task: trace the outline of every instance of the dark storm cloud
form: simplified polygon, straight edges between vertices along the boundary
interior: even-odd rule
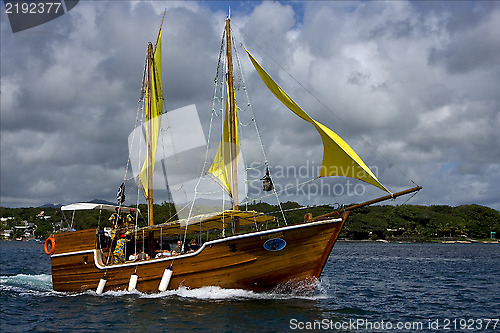
[[[270,163],[274,169],[320,165],[322,150],[320,137],[314,129],[281,106],[259,80],[239,43],[244,43],[289,95],[314,118],[329,126],[346,140],[370,166],[376,167],[379,179],[393,191],[412,185],[409,178],[424,186],[424,190],[411,202],[427,204],[447,204],[478,203],[500,208],[500,195],[496,189],[500,181],[500,97],[497,90],[500,83],[500,43],[495,32],[500,30],[500,5],[496,2],[315,2],[293,3],[265,2],[233,6],[232,23],[238,52],[245,71],[245,78]],[[163,28],[163,65],[166,109],[170,110],[196,103],[205,132],[212,104],[213,85],[227,4],[219,2],[160,2],[84,1],[61,17],[43,25],[14,34],[3,18],[1,28],[1,204],[9,206],[39,205],[46,203],[66,203],[100,198],[113,201],[118,186],[122,182],[127,155],[127,136],[134,127],[147,42],[153,41],[166,5],[167,11]],[[361,201],[364,197],[327,193],[312,195],[298,191],[284,200],[302,200],[304,204]],[[284,175],[281,180],[284,184],[295,181],[295,177]],[[379,190],[366,187],[366,196],[377,195]],[[330,190],[339,180],[327,180]],[[289,73],[301,83],[291,81]]]

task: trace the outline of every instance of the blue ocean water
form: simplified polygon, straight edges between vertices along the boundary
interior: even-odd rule
[[[0,328],[2,332],[102,332],[109,331],[132,332],[195,331],[226,332],[270,332],[326,330],[346,332],[368,331],[429,332],[483,331],[500,332],[500,244],[394,244],[372,243],[339,243],[334,247],[315,292],[305,295],[301,293],[257,293],[241,290],[208,287],[191,290],[183,288],[158,294],[148,294],[121,292],[108,292],[98,296],[94,292],[78,293],[61,293],[52,291],[49,258],[43,252],[43,244],[32,242],[10,242],[0,241]]]

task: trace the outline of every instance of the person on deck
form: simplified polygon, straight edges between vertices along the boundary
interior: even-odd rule
[[[110,223],[112,227],[112,229],[110,233],[111,238],[114,239],[115,239],[116,234],[116,230],[121,223],[122,221],[121,215],[120,217],[119,212],[119,207],[115,207],[115,212],[110,216],[108,220]]]
[[[117,227],[120,223],[121,225],[122,220],[121,216],[119,214],[119,207],[116,207],[114,213],[112,213],[108,220],[113,227]]]
[[[131,208],[129,214],[127,214],[126,219],[126,223],[129,224],[135,224],[135,215],[134,217],[135,213],[134,208]]]
[[[126,258],[125,253],[125,247],[128,240],[125,234],[122,234],[118,240],[117,241],[115,249],[113,253],[113,260],[114,264],[117,264],[124,263]]]
[[[159,258],[167,256],[171,256],[173,254],[170,251],[166,250],[157,250],[156,253],[155,258]]]
[[[189,249],[190,253],[191,252],[197,251],[200,247],[200,246],[197,242],[195,238],[192,238],[190,242]]]
[[[177,246],[175,248],[172,252],[172,255],[179,255],[183,253],[184,251],[183,252],[183,248],[182,244],[183,245],[181,240],[178,240],[177,242]]]
[[[129,261],[133,261],[131,262],[146,260],[150,259],[149,255],[143,252],[139,252],[141,253],[135,253],[129,256]]]

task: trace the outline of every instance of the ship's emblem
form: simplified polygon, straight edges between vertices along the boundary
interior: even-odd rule
[[[280,238],[274,238],[266,241],[263,246],[266,250],[271,251],[279,251],[286,247],[286,241]]]

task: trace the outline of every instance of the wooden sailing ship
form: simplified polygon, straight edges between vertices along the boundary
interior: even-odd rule
[[[147,220],[149,225],[143,227],[125,223],[110,232],[100,228],[53,234],[45,243],[45,249],[51,258],[53,288],[57,291],[78,292],[86,290],[95,290],[100,293],[110,290],[137,290],[143,292],[154,292],[184,287],[195,288],[206,286],[218,286],[224,288],[239,288],[257,291],[271,290],[281,286],[289,286],[317,280],[320,276],[330,253],[351,210],[366,205],[390,199],[419,190],[419,186],[397,193],[390,193],[377,179],[355,152],[335,133],[309,116],[287,95],[283,92],[249,53],[250,59],[264,82],[274,95],[292,111],[315,128],[321,136],[324,147],[323,165],[320,176],[347,176],[338,172],[343,169],[330,167],[348,165],[354,169],[357,178],[384,190],[390,194],[367,202],[339,209],[327,214],[314,217],[307,213],[303,220],[279,225],[275,216],[258,212],[241,210],[238,198],[238,126],[232,69],[231,31],[229,16],[225,25],[227,106],[220,145],[210,169],[206,171],[224,190],[231,197],[232,207],[217,213],[198,215],[158,224],[153,224],[153,183],[152,179],[159,126],[156,120],[163,112],[161,72],[161,27],[155,44],[148,44],[145,97],[148,139],[148,154],[138,179],[148,204]],[[196,250],[175,255],[155,257],[164,240],[179,237],[182,232],[185,240],[194,235],[203,242]],[[124,234],[145,252],[144,260],[133,260],[115,263],[113,256],[117,241]],[[90,209],[115,210],[114,205],[88,205],[66,206],[66,210]],[[268,172],[266,180],[268,188],[271,183]],[[120,211],[124,211],[125,207],[119,206]]]

